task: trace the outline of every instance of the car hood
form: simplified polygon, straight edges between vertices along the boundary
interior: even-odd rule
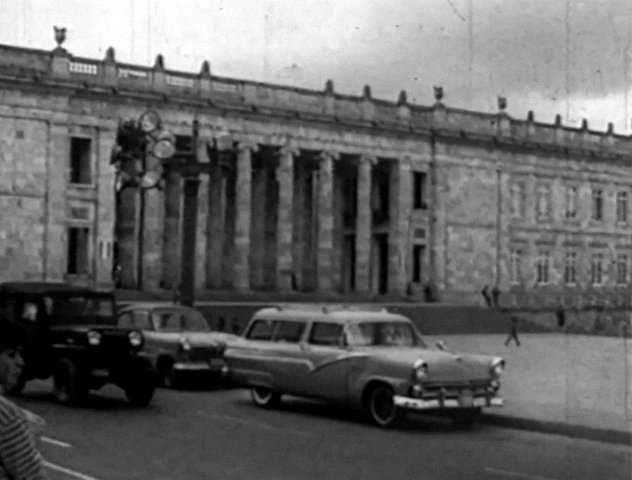
[[[412,367],[416,361],[422,359],[428,366],[428,382],[448,382],[490,378],[490,367],[495,357],[484,355],[462,354],[445,351],[415,347],[368,347],[362,350],[375,358],[379,358],[395,364],[404,364]]]
[[[216,346],[226,343],[222,336],[218,335],[214,332],[188,332],[145,332],[146,337],[167,342],[171,342],[176,343],[180,342],[183,337],[185,339],[194,347]]]

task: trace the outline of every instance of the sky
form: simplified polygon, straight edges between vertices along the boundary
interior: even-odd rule
[[[209,60],[214,75],[322,90],[327,80],[332,78],[336,92],[360,96],[364,85],[370,85],[373,97],[395,101],[401,89],[407,91],[409,103],[428,106],[434,103],[433,86],[443,86],[445,106],[495,113],[498,95],[507,98],[507,114],[522,120],[531,109],[537,122],[552,123],[559,113],[565,125],[578,127],[585,117],[591,130],[604,131],[612,121],[616,133],[632,133],[632,100],[630,63],[632,40],[632,0],[174,0],[0,0],[0,43],[42,49],[55,48],[53,26],[67,27],[66,49],[73,55],[101,59],[110,45],[115,48],[117,61],[153,66],[156,54],[163,54],[166,68],[197,73],[203,60]]]

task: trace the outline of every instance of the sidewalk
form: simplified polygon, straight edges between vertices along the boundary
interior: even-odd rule
[[[563,334],[520,334],[521,346],[516,346],[513,342],[508,346],[503,345],[507,335],[497,334],[465,335],[424,336],[429,343],[441,339],[446,341],[448,350],[463,353],[477,353],[503,356],[507,363],[500,389],[507,405],[499,409],[489,409],[484,418],[489,422],[520,428],[611,442],[632,444],[632,339],[616,338]]]

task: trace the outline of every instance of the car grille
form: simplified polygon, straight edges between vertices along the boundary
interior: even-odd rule
[[[434,398],[443,396],[444,398],[457,397],[464,391],[471,391],[474,396],[485,396],[490,386],[490,380],[472,380],[468,381],[458,381],[452,382],[448,381],[434,382],[425,382],[422,384],[423,388],[423,398]]]
[[[192,361],[200,361],[205,362],[213,358],[221,358],[221,353],[219,349],[212,347],[193,347],[189,353],[189,359]]]

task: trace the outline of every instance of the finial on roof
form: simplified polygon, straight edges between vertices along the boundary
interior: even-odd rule
[[[206,60],[205,60],[202,62],[200,74],[203,76],[210,76],[210,63]]]
[[[531,110],[529,110],[527,116],[527,121],[532,122],[534,121],[534,112]]]
[[[588,128],[588,121],[585,117],[583,120],[582,118],[582,128],[583,130],[587,130]]]
[[[610,121],[607,125],[607,133],[609,134],[613,134],[613,123],[611,122]]]
[[[407,93],[405,90],[401,90],[398,97],[397,104],[399,106],[406,105],[407,103]]]
[[[158,54],[156,57],[154,65],[154,69],[157,70],[164,70],[164,58],[162,54]]]
[[[370,85],[365,85],[363,88],[363,93],[362,98],[365,99],[371,99],[371,89]]]
[[[57,48],[60,49],[62,48],[62,44],[66,39],[66,30],[68,30],[64,27],[60,27],[54,26],[54,37],[57,44]]]
[[[443,87],[441,86],[433,86],[434,93],[434,97],[437,103],[441,103],[442,98],[443,100],[444,94]]]
[[[326,81],[325,88],[325,93],[333,95],[334,91],[334,87],[333,80],[329,79]]]
[[[110,47],[107,48],[105,56],[105,62],[110,63],[115,63],[115,52],[114,48],[110,46]]]
[[[498,96],[497,99],[498,107],[501,112],[504,112],[507,106],[507,101],[506,97],[502,96]]]
[[[561,114],[557,114],[555,117],[555,125],[557,126],[561,126],[562,123]]]

